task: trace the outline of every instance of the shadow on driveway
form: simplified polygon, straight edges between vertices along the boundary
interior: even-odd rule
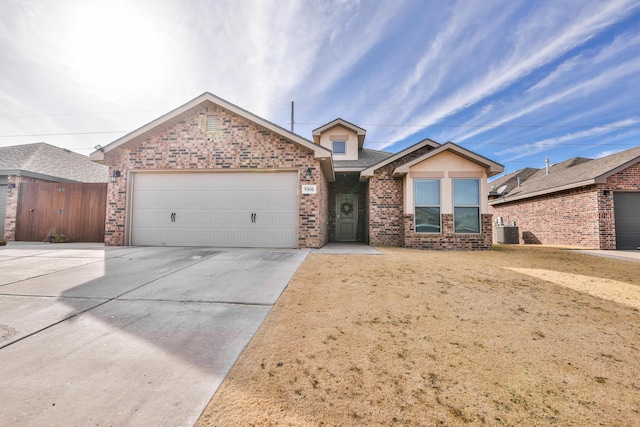
[[[6,247],[0,251],[0,270],[13,272],[0,277],[0,376],[3,380],[0,396],[0,424],[24,424],[71,425],[79,424],[138,425],[193,425],[237,358],[265,318],[308,252],[303,250],[220,249],[196,248],[107,248],[95,245],[58,246],[48,245]]]

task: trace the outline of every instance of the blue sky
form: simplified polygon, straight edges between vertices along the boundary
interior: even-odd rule
[[[577,156],[594,158],[640,145],[640,2],[623,0],[517,1],[466,0],[462,1],[339,0],[331,1],[248,0],[208,1],[122,0],[0,0],[0,146],[42,141],[89,155],[97,143],[103,146],[207,91],[289,129],[291,101],[295,102],[295,132],[310,139],[312,130],[338,117],[367,129],[366,148],[396,152],[427,137],[441,143],[452,141],[503,164],[508,172],[527,166],[543,168],[546,157],[553,163]]]

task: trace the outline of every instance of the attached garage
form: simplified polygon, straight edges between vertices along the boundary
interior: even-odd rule
[[[204,94],[93,153],[90,159],[110,166],[106,208],[105,243],[109,245],[231,247],[314,248],[325,246],[328,240],[328,183],[335,180],[331,150],[295,134],[209,93]]]
[[[615,219],[616,241],[617,250],[633,250],[640,249],[640,192],[614,192]]]
[[[298,237],[298,171],[272,171],[266,172],[196,172],[132,173],[132,215],[130,231],[132,245],[171,246],[269,247],[280,248],[296,248]]]

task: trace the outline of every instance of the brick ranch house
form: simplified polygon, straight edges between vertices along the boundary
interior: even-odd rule
[[[520,233],[519,237],[520,243],[536,243],[574,246],[607,250],[634,250],[640,248],[640,147],[637,147],[595,160],[578,157],[540,169],[526,168],[506,175],[491,182],[489,207],[496,220],[509,224],[515,221]]]
[[[330,242],[363,242],[371,245],[437,249],[490,249],[492,244],[492,221],[487,202],[487,178],[503,171],[503,166],[452,143],[440,144],[426,139],[396,154],[364,148],[365,130],[342,119],[337,119],[313,131],[311,140],[299,136],[209,93],[205,93],[191,101],[91,154],[92,160],[109,166],[111,179],[108,186],[105,243],[109,245],[138,245],[318,248]]]

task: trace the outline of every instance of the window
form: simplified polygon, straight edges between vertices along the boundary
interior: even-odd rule
[[[333,141],[333,150],[332,148],[333,153],[338,154],[346,154],[346,141]]]
[[[415,213],[415,233],[441,233],[440,200],[440,179],[417,179],[414,181]]]
[[[454,224],[454,233],[480,233],[480,181],[477,179],[453,179]]]

